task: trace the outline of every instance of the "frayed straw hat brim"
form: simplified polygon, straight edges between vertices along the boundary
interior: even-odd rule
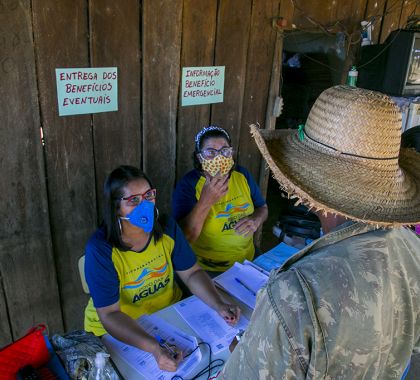
[[[326,147],[321,147],[313,143],[308,139],[299,140],[297,130],[277,130],[273,131],[261,130],[252,124],[251,132],[264,158],[267,162],[275,178],[289,195],[297,200],[297,204],[302,203],[312,209],[343,215],[352,219],[383,226],[394,226],[420,223],[420,154],[412,150],[402,148],[397,169],[392,169],[388,166],[376,165],[368,160],[343,155]]]

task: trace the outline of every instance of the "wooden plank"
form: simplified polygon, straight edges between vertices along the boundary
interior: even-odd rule
[[[367,6],[367,0],[358,0],[346,1],[342,0],[337,3],[338,5],[337,9],[336,20],[340,22],[344,27],[348,33],[353,33],[352,40],[355,42],[360,35],[361,27],[360,21],[364,20],[365,11]],[[356,45],[359,46],[360,42]]]
[[[89,16],[91,31],[91,66],[96,67],[118,67],[118,90],[119,108],[117,112],[99,113],[93,115],[93,121],[96,177],[98,205],[102,205],[103,199],[103,184],[106,177],[114,168],[122,164],[127,164],[141,167],[141,157],[140,74],[140,7],[138,0],[93,0],[89,2],[90,6]],[[102,208],[98,207],[99,220],[102,220]]]
[[[331,33],[345,30],[350,33],[356,30],[360,29],[360,22],[363,18],[367,0],[328,0],[308,2],[301,0],[295,0],[296,7],[295,12],[294,22],[299,29],[304,29],[321,30],[320,26],[328,28]]]
[[[46,168],[48,176],[48,190],[51,227],[61,298],[65,330],[79,329],[83,327],[83,314],[87,299],[82,289],[77,268],[78,257],[83,254],[85,244],[96,225],[96,207],[91,119],[89,115],[82,115],[59,117],[56,96],[55,68],[72,67],[89,67],[88,53],[87,4],[85,0],[67,0],[58,2],[54,0],[33,1],[34,32],[39,80],[40,102],[45,141]]]
[[[402,10],[399,22],[399,28],[405,28],[409,17],[415,14],[416,12],[417,1],[415,0],[405,0],[402,7]]]
[[[12,341],[11,326],[10,319],[8,314],[6,294],[5,295],[4,288],[2,278],[0,278],[0,348],[8,344]]]
[[[181,67],[213,66],[216,25],[217,4],[214,0],[184,0],[182,31],[182,46]],[[178,114],[177,141],[177,180],[192,168],[192,153],[194,149],[194,138],[197,132],[203,127],[209,124],[210,118],[210,105],[180,107]]]
[[[294,19],[295,9],[294,5],[293,0],[281,0],[280,2],[280,6],[278,14],[278,16],[284,18],[286,21],[285,29],[291,29]]]
[[[238,148],[242,115],[242,106],[244,94],[248,43],[251,17],[252,0],[220,0],[219,7],[217,25],[215,64],[218,66],[225,66],[225,74],[224,103],[212,104],[211,115],[212,124],[223,126],[230,134],[234,150]]]
[[[0,231],[0,271],[12,330],[11,334],[13,338],[21,336],[32,326],[41,322],[46,323],[52,332],[61,331],[63,327],[59,295],[56,280],[50,233],[43,157],[40,136],[40,125],[35,72],[34,45],[32,36],[30,0],[1,2],[0,11],[0,65],[1,77],[0,96],[2,100],[0,106],[0,139],[3,143],[0,152],[0,175],[5,180],[0,183],[1,202],[0,209],[3,219]]]
[[[279,10],[280,0],[269,0],[262,2],[258,0],[254,0],[253,4],[251,22],[251,31],[249,41],[246,69],[246,81],[245,85],[239,147],[238,161],[247,168],[255,179],[258,180],[261,163],[261,156],[258,149],[249,132],[249,125],[253,123],[258,123],[264,128],[267,105],[271,80],[277,80],[276,84],[279,86],[278,78],[271,78],[271,74],[274,56],[274,51],[277,32],[272,25],[272,20],[279,15]]]
[[[386,8],[386,11],[384,15],[382,26],[380,37],[380,43],[384,43],[387,38],[392,31],[398,29],[401,12],[402,8],[400,0],[388,0]]]
[[[286,21],[286,27],[290,26],[294,8],[293,3],[289,0],[272,1],[262,2],[254,0],[253,4],[251,22],[251,30],[249,42],[246,81],[241,129],[240,133],[239,160],[250,172],[255,180],[263,184],[262,192],[266,198],[267,192],[268,171],[263,170],[266,165],[249,132],[249,123],[259,123],[262,129],[266,127],[265,120],[268,111],[272,115],[273,103],[269,99],[271,88],[280,88],[280,75],[272,76],[272,69],[274,62],[280,56],[274,54],[279,31],[273,27],[272,20],[282,16]],[[254,236],[254,241],[257,246],[261,245],[262,227],[260,227]],[[260,173],[264,173],[262,182],[260,180]]]
[[[283,42],[284,36],[283,32],[279,32],[276,36],[274,56],[271,73],[271,77],[265,121],[265,129],[275,130],[276,118],[273,114],[273,109],[275,100],[280,94],[280,90],[282,86],[281,76],[282,64],[282,60],[281,60],[283,48]],[[267,193],[269,170],[268,166],[263,159],[261,165],[259,183],[260,189],[263,194]],[[280,82],[280,86],[276,84]]]
[[[372,43],[375,44],[379,43],[381,28],[383,20],[383,15],[385,10],[386,0],[368,0],[364,20],[370,21],[372,17]]]
[[[171,195],[175,180],[176,123],[180,76],[181,25],[182,13],[182,0],[155,0],[144,2],[143,19],[143,119],[143,165],[145,172],[149,175],[158,191],[158,206],[161,211],[166,212],[170,210]]]
[[[295,13],[294,22],[299,29],[319,29],[318,26],[320,24],[326,27],[337,20],[337,11],[341,6],[345,6],[348,2],[345,0],[338,1],[338,0],[309,1],[301,0],[294,0],[295,8]]]

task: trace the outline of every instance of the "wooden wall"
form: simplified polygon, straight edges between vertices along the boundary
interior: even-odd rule
[[[293,10],[291,15],[288,16],[289,28],[293,23],[297,29],[312,30],[321,30],[319,25],[331,31],[345,31],[349,33],[355,33],[352,40],[356,42],[359,36],[360,26],[360,21],[365,20],[370,21],[373,16],[372,24],[373,28],[372,39],[374,44],[384,42],[388,36],[390,32],[396,29],[405,27],[408,17],[411,15],[420,13],[420,2],[417,0],[326,0],[318,1],[296,0],[288,0]]]
[[[191,157],[194,136],[201,127],[213,123],[223,125],[231,134],[239,163],[247,167],[256,178],[265,178],[267,173],[249,134],[248,125],[258,121],[262,127],[273,127],[272,104],[279,91],[282,33],[272,25],[273,18],[281,16],[301,28],[315,27],[306,16],[325,24],[341,21],[355,31],[363,18],[378,12],[381,32],[374,36],[379,42],[396,24],[401,25],[416,5],[414,1],[407,0],[392,6],[392,0],[326,0],[322,1],[254,0],[0,0],[0,175],[1,211],[3,226],[0,231],[0,346],[20,336],[35,323],[46,323],[52,333],[81,328],[87,296],[83,294],[77,270],[77,260],[83,253],[85,242],[101,220],[102,187],[105,176],[120,163],[141,166],[152,179],[159,191],[158,204],[161,210],[169,212],[171,193],[176,180],[192,167]],[[118,66],[119,112],[58,117],[54,68],[101,67]],[[187,107],[179,107],[180,75],[183,66],[225,65],[225,101],[219,104]],[[39,135],[42,127],[44,146]]]
[[[210,123],[217,123],[227,128],[231,134],[239,162],[251,168],[255,178],[259,176],[260,158],[249,137],[248,124],[257,121],[264,127],[271,80],[278,83],[278,79],[271,76],[278,31],[272,28],[272,18],[279,16],[280,0],[117,0],[1,0],[0,5],[0,66],[1,78],[0,133],[1,139],[0,162],[3,226],[0,233],[0,346],[20,336],[35,323],[46,323],[52,333],[83,327],[83,311],[88,297],[82,293],[77,267],[77,261],[89,236],[101,220],[102,187],[105,176],[117,165],[130,164],[142,167],[152,179],[159,191],[158,204],[162,211],[170,211],[171,193],[177,179],[192,167],[191,155],[196,131]],[[118,66],[119,79],[118,88],[119,112],[59,117],[56,96],[55,68],[104,67]],[[179,107],[180,75],[183,66],[207,66],[225,65],[225,102],[215,105]],[[43,132],[45,146],[41,142],[40,127]]]

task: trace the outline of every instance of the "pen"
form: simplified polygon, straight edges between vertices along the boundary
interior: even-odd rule
[[[176,358],[177,354],[177,352],[172,349],[166,342],[166,341],[162,339],[159,335],[155,335],[156,340],[158,341],[159,345],[169,351],[172,357],[175,358]]]
[[[235,277],[235,280],[245,288],[252,294],[255,296],[256,296],[256,293],[246,284],[238,278]]]

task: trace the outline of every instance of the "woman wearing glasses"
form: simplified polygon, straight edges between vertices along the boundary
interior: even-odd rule
[[[182,294],[174,280],[174,270],[191,291],[219,313],[226,322],[233,325],[237,322],[240,312],[237,306],[225,304],[220,297],[209,277],[196,262],[195,256],[174,220],[168,218],[163,222],[158,216],[155,205],[156,191],[144,173],[132,166],[120,166],[113,171],[105,181],[104,192],[104,223],[92,236],[86,245],[85,266],[85,273],[91,297],[85,311],[85,330],[100,336],[107,332],[119,340],[153,354],[160,368],[169,371],[175,371],[182,358],[181,352],[174,356],[174,348],[169,348],[148,334],[134,321],[143,314],[150,314],[180,300]]]
[[[212,277],[230,268],[237,261],[242,263],[245,259],[252,260],[255,252],[253,241],[253,234],[266,219],[268,214],[267,206],[256,183],[247,170],[239,165],[235,165],[232,157],[233,153],[230,136],[225,129],[215,126],[210,126],[201,130],[196,136],[195,140],[194,163],[195,169],[185,175],[177,185],[173,197],[173,210],[175,218],[180,224],[198,259],[199,263]]]

